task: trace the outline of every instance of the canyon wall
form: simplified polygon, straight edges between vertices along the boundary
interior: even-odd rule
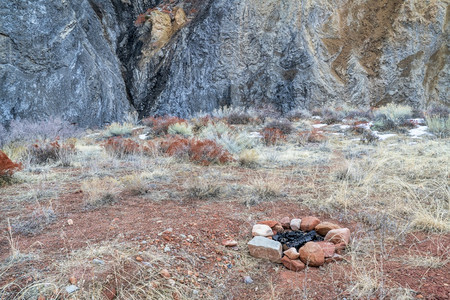
[[[449,0],[283,0],[203,0],[170,1],[96,0],[24,1],[16,0],[0,3],[0,117],[3,122],[16,118],[44,118],[50,115],[61,115],[70,121],[85,125],[98,125],[120,119],[130,110],[137,110],[142,117],[151,114],[172,114],[187,116],[199,111],[210,111],[222,105],[240,105],[247,106],[271,103],[281,111],[327,105],[379,106],[391,102],[408,104],[421,109],[433,101],[449,105]],[[155,8],[144,14],[138,27],[133,22],[149,8]]]

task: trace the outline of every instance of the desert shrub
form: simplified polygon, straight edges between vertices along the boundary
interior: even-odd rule
[[[428,126],[428,131],[434,134],[438,137],[441,138],[445,138],[450,136],[450,118],[445,118],[434,116],[436,117],[426,117],[426,121]]]
[[[179,123],[187,123],[186,120],[173,116],[165,116],[161,117],[149,117],[142,120],[142,123],[146,126],[151,127],[152,130],[154,134],[158,136],[168,134],[169,127],[174,124]]]
[[[280,129],[274,128],[264,128],[261,134],[263,138],[264,143],[269,146],[270,145],[274,145],[280,142],[281,141],[285,141],[286,139],[286,137]]]
[[[148,155],[153,155],[156,151],[156,146],[150,141],[146,141],[145,145],[142,145],[135,141],[131,139],[119,137],[112,137],[102,144],[106,151],[108,153],[119,158],[122,158],[128,155],[132,155],[140,153]]]
[[[281,131],[284,135],[288,135],[289,134],[293,131],[293,127],[290,121],[288,120],[283,119],[281,120],[273,121],[269,123],[265,126],[265,128],[272,129],[277,129]]]
[[[190,160],[203,165],[218,164],[223,164],[229,162],[233,160],[230,153],[221,146],[211,140],[192,140],[190,144],[189,156]]]
[[[347,109],[343,111],[344,118],[349,119],[363,120],[367,121],[371,119],[373,116],[372,117],[372,112],[369,110],[363,110],[352,108],[347,108]]]
[[[249,109],[248,110],[249,114],[253,116],[257,119],[261,120],[261,122],[265,122],[268,119],[277,119],[281,117],[281,113],[280,112],[274,105],[269,103],[270,104],[262,104],[256,107]]]
[[[192,180],[188,180],[185,185],[189,197],[191,198],[203,200],[204,199],[208,199],[219,196],[221,192],[220,186],[213,182],[213,181],[201,178],[197,178]]]
[[[199,135],[200,138],[206,138],[211,139],[211,137],[216,136],[220,137],[222,135],[228,132],[230,132],[231,128],[225,123],[220,121],[218,122],[212,122],[207,124],[201,131]]]
[[[37,141],[33,144],[29,146],[27,150],[27,154],[29,158],[31,163],[36,164],[43,164],[48,163],[54,161],[62,161],[64,165],[70,164],[69,155],[76,153],[75,144],[71,141],[67,141],[61,144],[57,138],[56,140],[52,141]]]
[[[81,189],[84,195],[84,201],[86,208],[93,208],[98,207],[104,205],[115,203],[118,199],[118,195],[120,191],[120,182],[113,178],[109,177],[103,178],[96,178],[82,182]]]
[[[316,128],[311,128],[313,129],[299,132],[299,140],[300,144],[313,143],[320,143],[326,141],[327,139],[323,132]]]
[[[141,174],[134,173],[129,175],[123,176],[120,180],[124,187],[123,191],[127,192],[133,195],[142,195],[146,193],[147,193],[148,189],[148,184],[147,184],[145,176]]]
[[[3,186],[2,185],[10,182],[12,177],[15,172],[20,170],[23,168],[21,163],[14,163],[4,152],[0,150],[0,186]]]
[[[321,113],[323,123],[330,124],[334,124],[339,123],[344,119],[345,115],[342,111],[342,110],[326,108],[322,108]]]
[[[400,126],[404,124],[406,120],[412,118],[412,110],[410,107],[401,105],[389,104],[374,111],[375,121],[373,127],[374,129],[383,131],[388,130],[396,130]]]
[[[434,104],[430,106],[430,107],[426,112],[426,116],[429,118],[437,117],[440,118],[449,118],[450,112],[450,108],[447,106],[440,104]]]
[[[237,112],[233,112],[228,115],[227,120],[228,124],[235,125],[243,125],[247,124],[251,121],[251,117],[247,112],[243,112],[235,111]]]
[[[209,123],[213,123],[213,119],[208,115],[204,115],[206,116],[202,116],[192,119],[191,118],[192,126],[192,130],[194,133],[198,133],[202,131]]]
[[[258,152],[254,149],[247,149],[243,151],[242,151],[239,156],[239,163],[242,167],[243,166],[251,168],[256,167],[258,164],[259,156]]]
[[[184,158],[188,157],[189,153],[190,145],[190,140],[186,138],[177,137],[173,137],[162,141],[160,144],[160,148],[161,152],[166,154],[170,156],[176,156],[174,157]]]
[[[132,124],[128,123],[112,123],[111,125],[107,126],[104,135],[106,137],[126,136],[130,136],[132,132],[133,126]]]
[[[311,114],[308,110],[304,109],[293,109],[286,114],[286,118],[291,121],[297,121],[301,119],[306,119],[311,118],[312,115]]]
[[[12,225],[13,230],[18,233],[30,236],[38,233],[56,221],[57,217],[54,211],[51,207],[41,207],[36,209],[32,212],[31,216],[24,220],[13,224]]]
[[[161,143],[160,148],[162,152],[171,156],[186,157],[192,161],[203,165],[218,164],[223,164],[233,160],[231,154],[221,146],[211,140],[203,140],[179,138],[172,138]]]
[[[360,141],[364,144],[375,144],[379,139],[379,137],[369,129],[363,129],[362,136]]]
[[[58,140],[56,139],[64,140],[73,137],[78,137],[81,133],[81,129],[70,123],[59,118],[49,118],[48,120],[35,122],[24,120],[12,120],[9,126],[9,131],[5,140],[4,143],[19,141],[25,141],[27,142],[37,140]]]
[[[168,134],[176,135],[177,134],[181,135],[185,137],[193,136],[192,127],[186,123],[176,123],[171,125],[168,128]]]

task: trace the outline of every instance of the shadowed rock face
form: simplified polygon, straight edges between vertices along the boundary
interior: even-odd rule
[[[362,106],[378,106],[390,102],[407,103],[421,108],[431,101],[438,101],[449,105],[448,6],[444,0],[431,1],[426,4],[418,0],[367,0],[363,1],[331,0],[320,1],[236,0],[172,1],[172,17],[165,15],[165,10],[155,10],[140,28],[133,23],[138,14],[162,2],[140,0],[3,1],[0,5],[0,115],[3,122],[16,118],[40,118],[62,114],[64,118],[83,124],[94,125],[119,119],[129,110],[135,108],[142,116],[155,113],[185,116],[201,110],[210,111],[222,105],[246,105],[271,103],[284,112],[296,107],[309,108],[315,106],[345,103]]]

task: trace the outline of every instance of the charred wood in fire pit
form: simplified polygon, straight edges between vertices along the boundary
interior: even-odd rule
[[[314,230],[307,233],[302,231],[291,231],[278,234],[273,236],[272,239],[279,242],[283,244],[286,244],[288,248],[292,248],[293,247],[297,249],[298,251],[300,247],[301,247],[308,242],[313,241],[323,241],[323,237],[319,236]]]

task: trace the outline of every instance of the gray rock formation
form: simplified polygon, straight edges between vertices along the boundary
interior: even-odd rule
[[[201,110],[208,111],[222,105],[249,105],[271,103],[284,112],[296,107],[307,108],[323,105],[338,105],[379,106],[389,102],[407,103],[421,108],[433,100],[449,105],[449,58],[448,53],[449,5],[447,0],[424,1],[418,0],[326,0],[322,1],[260,0],[195,0],[175,1],[171,5],[172,15],[167,14],[167,6],[149,13],[147,22],[138,28],[133,24],[139,14],[161,2],[156,0],[73,0],[43,1],[9,0],[0,2],[0,122],[4,123],[14,118],[44,118],[50,115],[62,115],[65,119],[85,125],[98,125],[120,119],[130,109],[138,110],[141,116],[155,113],[185,116]],[[174,6],[185,8],[178,11]]]

